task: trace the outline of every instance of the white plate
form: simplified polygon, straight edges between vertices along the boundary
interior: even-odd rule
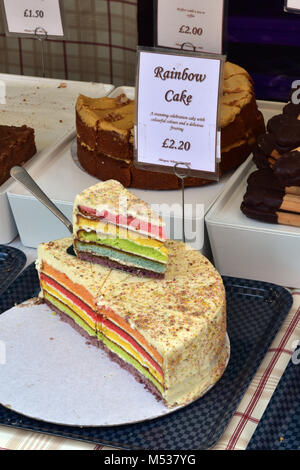
[[[133,423],[148,420],[174,412],[179,408],[168,409],[141,385],[126,371],[110,360],[104,352],[90,344],[69,325],[63,322],[45,305],[36,305],[30,304],[15,307],[0,316],[0,401],[2,405],[26,416],[43,421],[72,426],[109,426]],[[226,348],[230,349],[228,336]]]

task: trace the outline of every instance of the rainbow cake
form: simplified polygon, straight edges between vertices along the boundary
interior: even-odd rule
[[[163,278],[165,273],[168,260],[168,251],[165,245],[166,238],[163,220],[146,203],[124,188],[118,181],[110,180],[97,184],[85,190],[75,197],[73,212],[73,227],[74,249],[79,259],[105,265],[109,267],[121,269],[131,273],[149,277]]]
[[[164,279],[147,279],[83,260],[71,254],[68,249],[73,243],[72,237],[42,244],[38,248],[37,269],[40,277],[41,291],[40,295],[49,306],[93,344],[106,351],[110,358],[129,371],[140,382],[169,408],[188,403],[200,396],[220,379],[225,369],[229,353],[226,334],[226,311],[225,292],[221,277],[209,261],[202,255],[181,242],[167,240],[165,244],[169,252],[169,259]]]

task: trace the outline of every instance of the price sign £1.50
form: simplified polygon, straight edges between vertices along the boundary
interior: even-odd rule
[[[6,18],[7,28],[7,34],[32,35],[39,29],[45,31],[48,36],[64,36],[59,0],[3,0],[3,4]]]

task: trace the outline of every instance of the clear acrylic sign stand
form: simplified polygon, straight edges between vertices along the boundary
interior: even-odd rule
[[[189,177],[189,172],[190,168],[188,163],[182,162],[177,162],[174,166],[173,170],[175,175],[181,180],[181,184],[182,202],[182,240],[185,244],[185,193],[185,189],[184,180],[188,175]],[[184,171],[185,172],[180,172],[180,170],[179,166],[185,166],[186,168]],[[187,173],[186,169],[189,171]]]
[[[45,78],[45,63],[44,48],[44,44],[48,37],[47,31],[43,28],[41,27],[37,27],[35,30],[34,34],[38,41],[40,41],[41,48],[41,52],[42,72],[42,77]]]

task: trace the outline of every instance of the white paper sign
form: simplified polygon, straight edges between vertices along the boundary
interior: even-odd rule
[[[222,54],[223,44],[223,29],[224,7],[224,1],[220,0],[157,0],[157,44],[159,47],[182,48],[186,50],[195,50],[199,52]]]
[[[289,10],[299,10],[300,13],[300,0],[286,0],[286,9]]]
[[[31,34],[35,34],[36,28],[41,28],[46,32],[48,36],[64,36],[59,0],[4,0],[4,5],[6,16],[8,31],[8,33]]]
[[[170,54],[141,50],[139,57],[139,70],[137,104],[137,149],[136,164],[140,163],[170,167],[180,163],[194,171],[216,173],[217,140],[218,118],[219,87],[222,59],[190,56],[179,54]]]

